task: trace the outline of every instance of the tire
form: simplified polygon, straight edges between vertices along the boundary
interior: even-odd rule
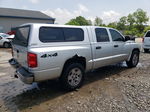
[[[131,57],[129,61],[126,61],[127,66],[130,68],[136,67],[139,62],[139,51],[135,50],[132,52],[132,53]]]
[[[10,47],[10,43],[5,42],[3,45],[4,48],[9,48]]]
[[[83,83],[85,71],[84,72],[84,68],[81,64],[77,63],[74,63],[70,64],[64,68],[62,75],[60,79],[63,89],[68,90],[66,91],[71,91],[81,87]]]
[[[148,53],[149,49],[144,49],[144,52],[147,53]]]

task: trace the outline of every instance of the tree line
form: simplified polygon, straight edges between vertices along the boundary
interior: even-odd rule
[[[80,26],[91,25],[100,26],[109,27],[117,29],[123,33],[125,35],[129,35],[138,37],[142,37],[147,30],[150,30],[150,26],[148,24],[147,26],[149,19],[149,18],[147,14],[147,12],[145,12],[145,11],[141,9],[137,9],[135,12],[131,13],[128,16],[124,16],[119,19],[119,21],[112,22],[108,24],[107,25],[103,23],[103,21],[100,17],[96,17],[94,21],[94,22],[93,24],[91,20],[87,20],[87,19],[81,16],[75,17],[77,18],[72,19],[65,24],[67,25],[76,25]]]

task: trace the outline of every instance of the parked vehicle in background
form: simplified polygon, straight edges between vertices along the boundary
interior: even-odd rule
[[[126,61],[128,67],[136,67],[139,61],[140,45],[136,43],[125,38],[121,33],[116,30],[111,28],[91,26],[74,26],[62,25],[40,24],[26,24],[16,28],[16,32],[15,37],[12,43],[13,53],[13,59],[9,60],[10,64],[16,68],[16,72],[15,76],[20,78],[24,82],[28,84],[35,82],[45,81],[51,79],[59,78],[64,88],[69,90],[73,90],[80,87],[84,79],[84,73],[95,69],[112,64],[118,63],[124,61]]]
[[[149,52],[150,48],[150,30],[148,31],[147,31],[143,39],[143,48],[145,53]]]
[[[14,37],[14,35],[9,35],[4,33],[0,33],[0,46],[5,47],[3,48],[7,48],[11,47],[11,42]]]

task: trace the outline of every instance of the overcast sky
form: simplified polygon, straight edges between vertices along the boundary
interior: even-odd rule
[[[52,17],[56,18],[56,22],[60,24],[64,24],[65,23],[69,20],[77,16],[81,16],[80,15],[92,20],[97,16],[103,19],[105,24],[106,23],[112,22],[117,20],[122,16],[127,16],[128,14],[133,12],[137,10],[136,9],[140,8],[146,11],[150,17],[150,0],[0,0],[0,7],[12,8],[23,9],[32,10],[36,10],[41,11]]]

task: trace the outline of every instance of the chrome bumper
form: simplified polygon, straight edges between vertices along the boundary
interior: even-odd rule
[[[21,81],[22,81],[27,84],[29,84],[33,83],[34,79],[34,77],[33,73],[28,72],[27,70],[19,65],[15,59],[10,59],[12,60],[9,60],[10,65],[14,67],[15,69],[16,67],[16,71],[14,76],[17,77],[19,77]]]

